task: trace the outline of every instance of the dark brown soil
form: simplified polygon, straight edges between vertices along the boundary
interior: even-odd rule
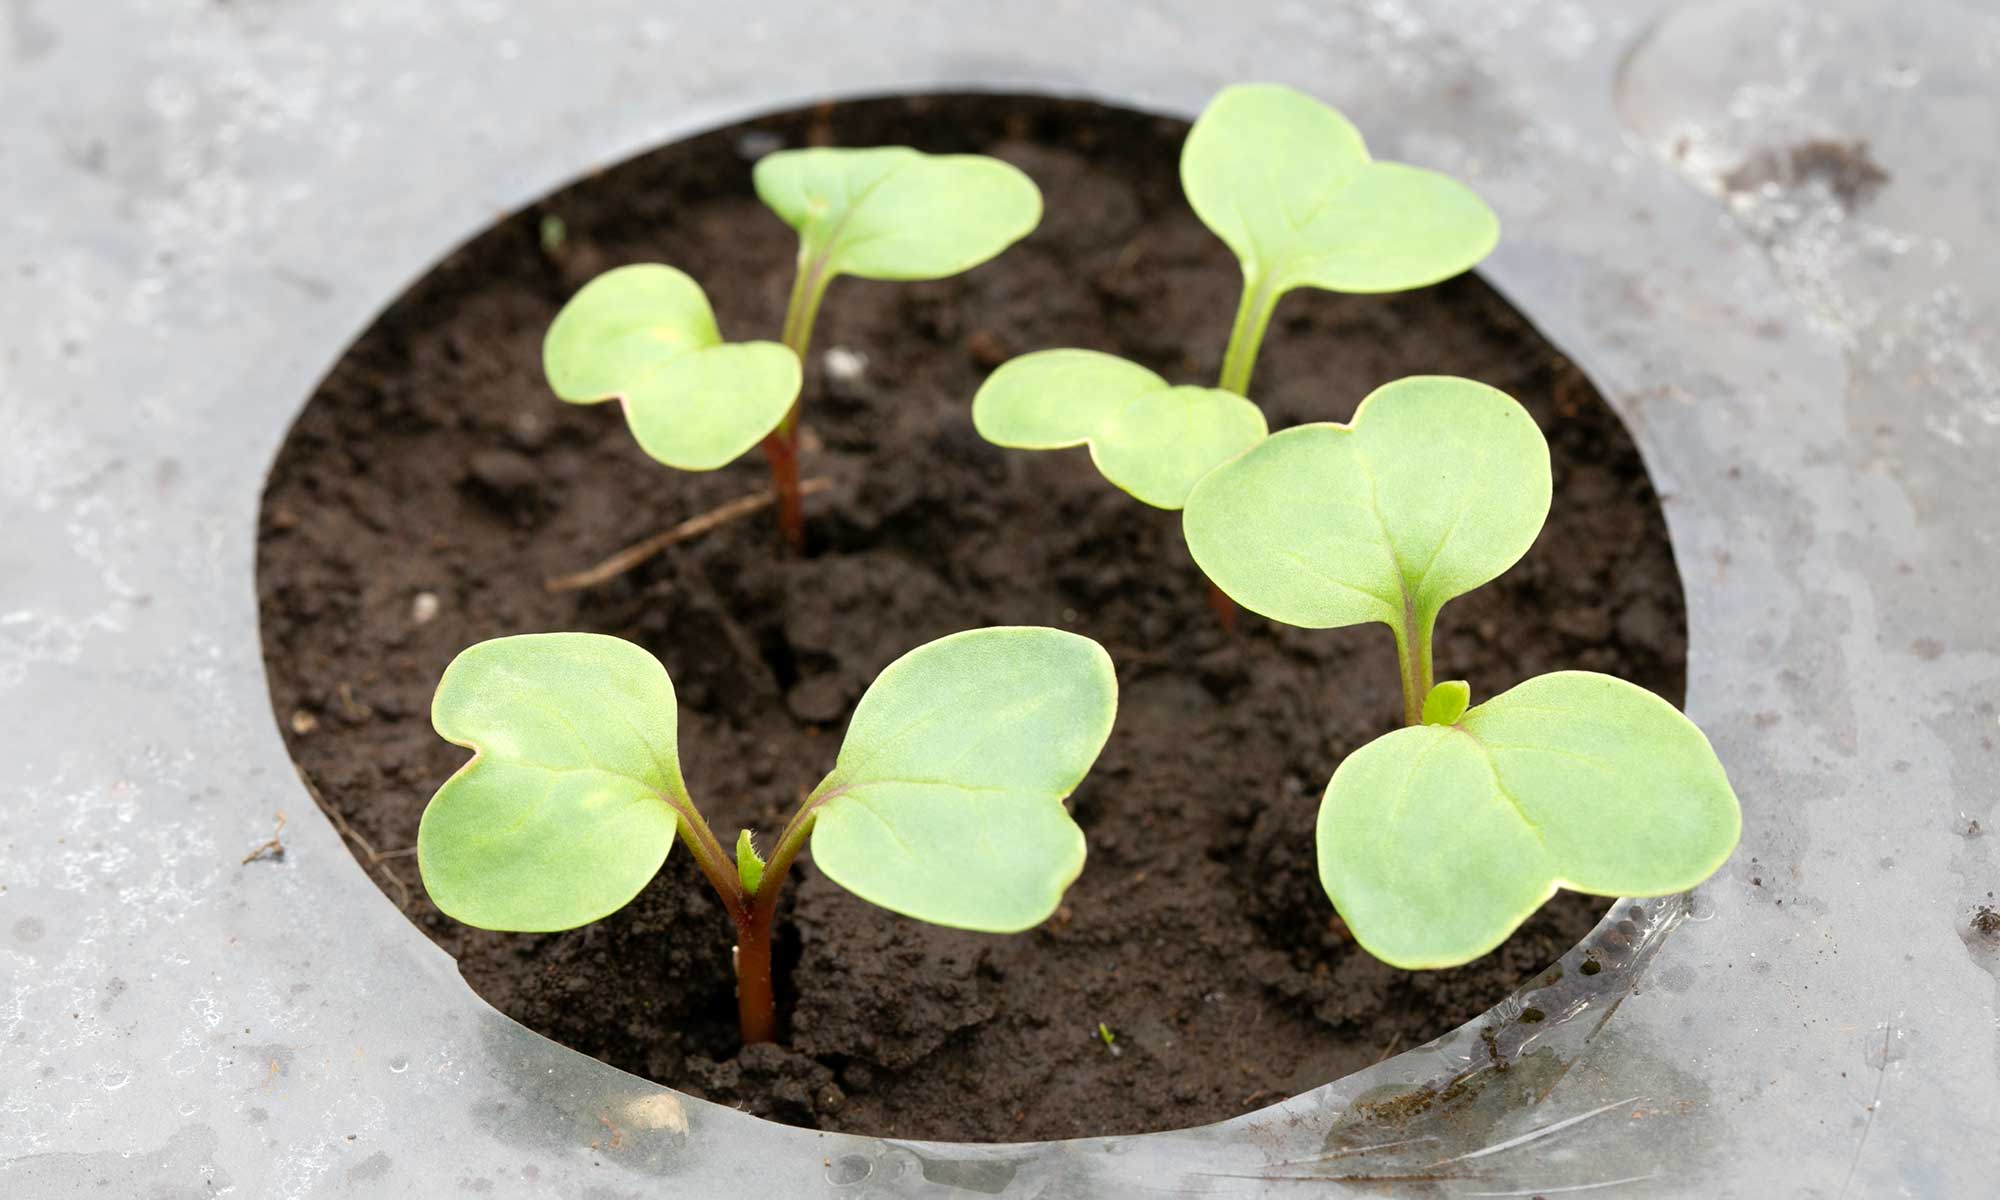
[[[1352,945],[1315,879],[1311,834],[1318,795],[1341,756],[1395,726],[1401,707],[1387,630],[1298,631],[1245,614],[1236,637],[1219,630],[1171,515],[1143,507],[1101,481],[1083,453],[1004,453],[974,435],[968,403],[984,375],[1008,355],[1059,345],[1101,347],[1190,382],[1214,379],[1237,294],[1236,264],[1190,214],[1176,186],[1182,123],[1070,101],[956,97],[855,103],[769,118],[664,149],[586,180],[483,234],[420,281],[342,359],[306,408],[274,468],[264,505],[259,580],[273,701],[294,755],[373,873],[494,1005],[536,1030],[628,1070],[784,1121],[906,1137],[978,1140],[1049,1138],[1195,1125],[1253,1109],[1417,1045],[1477,1015],[1587,932],[1604,902],[1563,895],[1491,956],[1458,971],[1411,973],[1385,968]],[[737,1050],[725,918],[683,851],[629,908],[595,925],[559,935],[495,935],[446,921],[425,899],[410,858],[365,855],[410,847],[426,799],[464,756],[429,730],[427,702],[442,667],[465,645],[502,634],[575,628],[627,636],[661,656],[678,685],[687,780],[725,840],[746,822],[766,840],[832,761],[847,711],[874,673],[908,648],[951,631],[1001,622],[1055,624],[1098,638],[1118,663],[1123,695],[1116,732],[1072,805],[1089,838],[1090,862],[1056,918],[1029,934],[1003,938],[931,928],[867,906],[805,868],[795,876],[778,946],[786,1046]],[[541,583],[764,485],[757,455],[715,474],[675,474],[639,454],[615,406],[566,407],[545,390],[539,339],[560,303],[598,270],[637,260],[674,262],[706,284],[728,336],[775,336],[790,280],[793,235],[753,200],[748,162],[761,149],[809,142],[987,151],[1024,167],[1046,192],[1047,220],[1022,246],[964,277],[920,285],[839,281],[824,310],[807,384],[808,474],[834,483],[808,504],[810,556],[787,558],[767,514],[726,526],[594,591],[550,595]],[[1408,373],[1459,373],[1507,389],[1535,412],[1554,446],[1557,499],[1541,542],[1503,581],[1450,606],[1440,626],[1439,674],[1469,677],[1477,699],[1559,666],[1608,670],[1679,700],[1685,647],[1681,591],[1656,502],[1629,437],[1586,380],[1484,283],[1470,277],[1395,298],[1296,293],[1283,303],[1256,380],[1273,426],[1347,417],[1367,390]],[[821,353],[839,347],[867,358],[860,379],[828,379]]]

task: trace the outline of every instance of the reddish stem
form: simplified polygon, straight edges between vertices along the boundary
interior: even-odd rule
[[[774,904],[766,906],[759,900],[737,924],[738,942],[736,960],[740,1031],[744,1045],[776,1041],[776,1015],[771,953]],[[761,892],[777,893],[779,879],[768,878]]]
[[[775,1040],[776,1024],[771,965],[772,933],[780,888],[812,829],[817,807],[829,797],[823,796],[797,810],[788,823],[763,870],[759,889],[749,900],[747,915],[738,922],[739,945],[737,959],[740,1023],[745,1044]]]
[[[740,1031],[745,1044],[775,1040],[776,1018],[771,963],[771,931],[776,895],[782,876],[778,873],[766,874],[756,897],[746,893],[736,867],[692,804],[669,800],[679,817],[679,834],[722,903],[737,932],[738,944],[736,955]]]
[[[727,854],[691,802],[668,799],[679,818],[679,833],[729,914],[737,934],[736,962],[740,1032],[745,1045],[775,1041],[777,1026],[772,960],[772,938],[778,897],[786,875],[810,832],[817,803],[803,807],[793,815],[763,872],[757,892],[747,893],[733,858]]]
[[[1225,632],[1233,633],[1237,626],[1237,605],[1211,580],[1206,583],[1207,589],[1208,603]]]
[[[798,433],[793,414],[762,441],[762,448],[769,464],[776,501],[774,506],[781,532],[794,553],[804,553],[805,541],[798,464]]]

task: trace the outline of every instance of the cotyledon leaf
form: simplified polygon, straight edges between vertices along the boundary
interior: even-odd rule
[[[1220,389],[1172,385],[1150,370],[1108,354],[1079,348],[1035,352],[1009,361],[992,374],[974,397],[973,418],[976,429],[989,442],[1009,448],[1045,450],[1087,445],[1094,463],[1108,481],[1145,503],[1162,509],[1180,509],[1195,483],[1214,468],[1264,439],[1268,428],[1261,410],[1245,398]]]
[[[637,264],[609,270],[586,284],[559,312],[544,338],[544,369],[552,390],[565,402],[584,404],[620,399],[637,442],[649,456],[681,470],[712,470],[733,461],[772,431],[791,409],[802,384],[798,357],[784,345],[767,341],[724,343],[700,285],[683,272],[661,264]]]
[[[1046,920],[1083,867],[1085,839],[1061,802],[1083,779],[1108,737],[1116,711],[1116,679],[1109,657],[1093,640],[1056,629],[998,626],[960,633],[920,646],[885,668],[858,703],[833,770],[807,800],[816,807],[811,842],[814,864],[834,882],[873,904],[931,923],[986,932],[1016,932]]]
[[[1316,827],[1321,883],[1359,943],[1377,958],[1406,970],[1467,963],[1498,946],[1559,887],[1605,896],[1652,896],[1687,890],[1710,876],[1730,855],[1740,835],[1740,807],[1714,751],[1700,730],[1673,706],[1642,688],[1603,674],[1571,671],[1539,676],[1463,713],[1454,724],[1409,726],[1371,742],[1342,761],[1325,792]]]
[[[1470,269],[1498,244],[1498,218],[1472,191],[1443,173],[1372,159],[1358,130],[1336,110],[1296,90],[1268,83],[1231,86],[1217,94],[1195,123],[1184,144],[1180,170],[1184,190],[1197,215],[1237,254],[1250,289],[1271,302],[1292,287],[1309,286],[1351,293],[1381,293],[1426,286]]]
[[[1525,554],[1542,528],[1552,495],[1548,444],[1526,410],[1501,391],[1466,379],[1421,375],[1389,383],[1364,398],[1350,424],[1319,423],[1293,427],[1271,436],[1199,480],[1188,497],[1182,523],[1190,552],[1207,576],[1240,605],[1285,623],[1317,629],[1373,621],[1426,630],[1444,603],[1498,576]]]
[[[881,280],[928,280],[954,275],[989,260],[1032,231],[1041,219],[1041,193],[1025,173],[999,159],[969,154],[931,155],[906,147],[870,148],[812,148],[771,153],[758,161],[752,176],[758,197],[801,236],[801,276],[819,288],[840,273]]]
[[[432,724],[444,739],[475,750],[475,755],[437,791],[421,816],[417,861],[425,887],[440,910],[462,923],[489,929],[529,932],[560,930],[588,923],[621,908],[654,877],[675,841],[679,820],[668,799],[688,803],[678,761],[675,694],[665,669],[644,649],[618,638],[585,633],[550,633],[497,638],[468,647],[447,667],[433,699]]]

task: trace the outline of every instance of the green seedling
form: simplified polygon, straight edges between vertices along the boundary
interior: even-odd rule
[[[1122,1056],[1123,1051],[1121,1047],[1116,1044],[1116,1036],[1106,1023],[1099,1022],[1096,1031],[1098,1038],[1113,1058]]]
[[[1185,141],[1180,166],[1183,189],[1196,214],[1239,257],[1244,287],[1222,366],[1220,386],[1246,396],[1255,360],[1277,302],[1287,291],[1305,286],[1346,293],[1389,293],[1427,286],[1469,270],[1498,244],[1498,219],[1475,193],[1443,173],[1372,158],[1359,131],[1337,110],[1295,90],[1270,83],[1226,87],[1203,111]]]
[[[1526,410],[1498,390],[1454,377],[1415,377],[1388,384],[1363,400],[1350,424],[1307,424],[1274,435],[1195,484],[1182,517],[1196,563],[1236,602],[1283,623],[1315,629],[1381,621],[1394,632],[1407,727],[1371,742],[1340,763],[1323,797],[1316,831],[1321,881],[1360,945],[1385,962],[1409,969],[1461,965],[1495,948],[1559,887],[1606,896],[1671,894],[1710,876],[1732,852],[1741,830],[1739,805],[1707,738],[1670,704],[1635,686],[1602,674],[1567,671],[1536,677],[1476,707],[1463,681],[1433,682],[1432,633],[1443,604],[1499,576],[1527,553],[1546,519],[1552,495],[1548,446]]]
[[[724,342],[701,286],[683,272],[656,263],[615,268],[586,285],[558,314],[544,341],[544,367],[552,390],[564,401],[587,404],[619,399],[642,450],[668,466],[686,470],[715,470],[761,442],[771,468],[781,530],[795,550],[804,546],[797,462],[801,370],[826,288],[841,274],[880,280],[929,280],[960,273],[994,257],[1034,229],[1041,215],[1040,192],[1026,175],[1004,162],[978,155],[930,155],[904,146],[863,149],[819,148],[772,153],[758,162],[752,174],[758,197],[800,235],[795,277],[779,341]]]
[[[892,911],[938,925],[997,933],[1020,932],[1048,918],[1085,863],[1085,839],[1062,802],[1084,777],[1107,739],[1116,712],[1116,680],[1108,655],[1088,638],[1048,628],[1000,627],[959,633],[921,646],[886,667],[859,701],[831,772],[799,803],[765,859],[744,830],[729,853],[711,831],[682,781],[673,686],[663,666],[645,650],[617,638],[576,632],[503,637],[467,648],[445,670],[431,715],[439,735],[476,753],[432,798],[420,822],[417,857],[424,884],[441,912],[473,927],[522,932],[560,931],[596,921],[629,903],[657,873],[676,840],[686,845],[736,927],[739,1018],[746,1043],[776,1037],[770,942],[777,899],[786,872],[808,842],[818,869],[849,892]]]
[[[1263,84],[1233,86],[1218,93],[1190,131],[1180,160],[1183,189],[1196,214],[1238,255],[1244,289],[1216,389],[1171,385],[1153,372],[1103,353],[1070,349],[1035,352],[1005,364],[986,381],[973,400],[974,425],[985,439],[1006,448],[1041,450],[1086,446],[1105,479],[1151,506],[1178,510],[1199,478],[1263,439],[1264,415],[1247,400],[1252,367],[1277,300],[1301,285],[1347,292],[1391,292],[1424,286],[1466,271],[1491,251],[1498,239],[1497,218],[1472,191],[1443,174],[1371,158],[1359,133],[1338,111],[1288,87]],[[1227,620],[1231,610],[1223,600],[1216,609]]]

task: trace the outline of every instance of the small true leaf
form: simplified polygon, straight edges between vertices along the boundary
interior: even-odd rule
[[[1396,163],[1372,160],[1355,126],[1336,110],[1297,91],[1277,85],[1255,84],[1226,87],[1206,108],[1186,138],[1181,161],[1182,185],[1195,212],[1237,254],[1250,287],[1270,300],[1299,285],[1356,293],[1391,292],[1424,286],[1466,271],[1492,251],[1498,240],[1498,218],[1472,191],[1444,174]]]
[[[841,273],[882,280],[927,280],[953,275],[989,260],[1032,231],[1041,217],[1041,195],[1031,179],[1007,163],[981,155],[931,155],[906,147],[822,148],[782,151],[765,156],[753,170],[758,197],[801,236],[801,273],[822,283]]]
[[[558,314],[544,339],[544,368],[551,388],[564,401],[583,404],[619,399],[641,449],[660,462],[684,470],[712,470],[731,462],[771,432],[791,409],[801,387],[801,367],[794,352],[775,342],[724,343],[703,291],[687,274],[662,264],[638,264],[610,270],[587,283]]]
[[[746,894],[755,895],[763,879],[765,862],[755,849],[753,837],[748,829],[740,831],[735,850],[739,880]]]
[[[973,420],[980,435],[996,445],[1021,449],[1054,449],[1088,445],[1093,461],[1107,480],[1147,504],[1164,509],[1180,509],[1195,483],[1214,468],[1264,439],[1267,428],[1261,409],[1242,397],[1219,389],[1170,385],[1154,372],[1111,355],[1089,350],[1061,349],[1033,353],[1009,361],[992,374],[974,397]]]
[[[1624,681],[1590,672],[1559,672],[1530,680],[1464,713],[1455,726],[1423,725],[1400,729],[1365,746],[1341,763],[1325,793],[1316,828],[1321,881],[1358,942],[1378,959],[1409,970],[1467,963],[1497,946],[1559,887],[1605,896],[1663,895],[1691,888],[1712,874],[1734,849],[1740,832],[1740,810],[1722,767],[1702,732],[1663,699]]]
[[[477,753],[436,792],[420,819],[418,870],[438,909],[466,924],[489,929],[528,932],[560,930],[588,923],[623,907],[657,872],[675,841],[679,819],[664,798],[687,799],[678,761],[675,695],[665,669],[647,651],[617,638],[578,632],[502,637],[467,648],[448,665],[433,700],[432,722],[440,736]]]
[[[1424,699],[1422,707],[1422,720],[1424,724],[1447,726],[1457,723],[1469,705],[1470,690],[1467,682],[1460,680],[1437,682]]]
[[[1204,573],[1240,605],[1288,624],[1319,629],[1371,621],[1427,626],[1445,602],[1498,576],[1528,551],[1544,522],[1552,495],[1548,445],[1528,413],[1506,394],[1470,380],[1421,375],[1386,384],[1363,400],[1350,424],[1306,424],[1277,433],[1203,478],[1190,493],[1183,519],[1187,544]]]
[[[918,647],[883,670],[857,705],[834,769],[808,799],[817,806],[811,844],[814,864],[834,882],[876,905],[935,924],[991,932],[1017,932],[1049,917],[1085,862],[1084,837],[1061,802],[1085,776],[1108,736],[1116,710],[1116,678],[1108,655],[1091,639],[1049,628],[999,627],[956,634]]]

